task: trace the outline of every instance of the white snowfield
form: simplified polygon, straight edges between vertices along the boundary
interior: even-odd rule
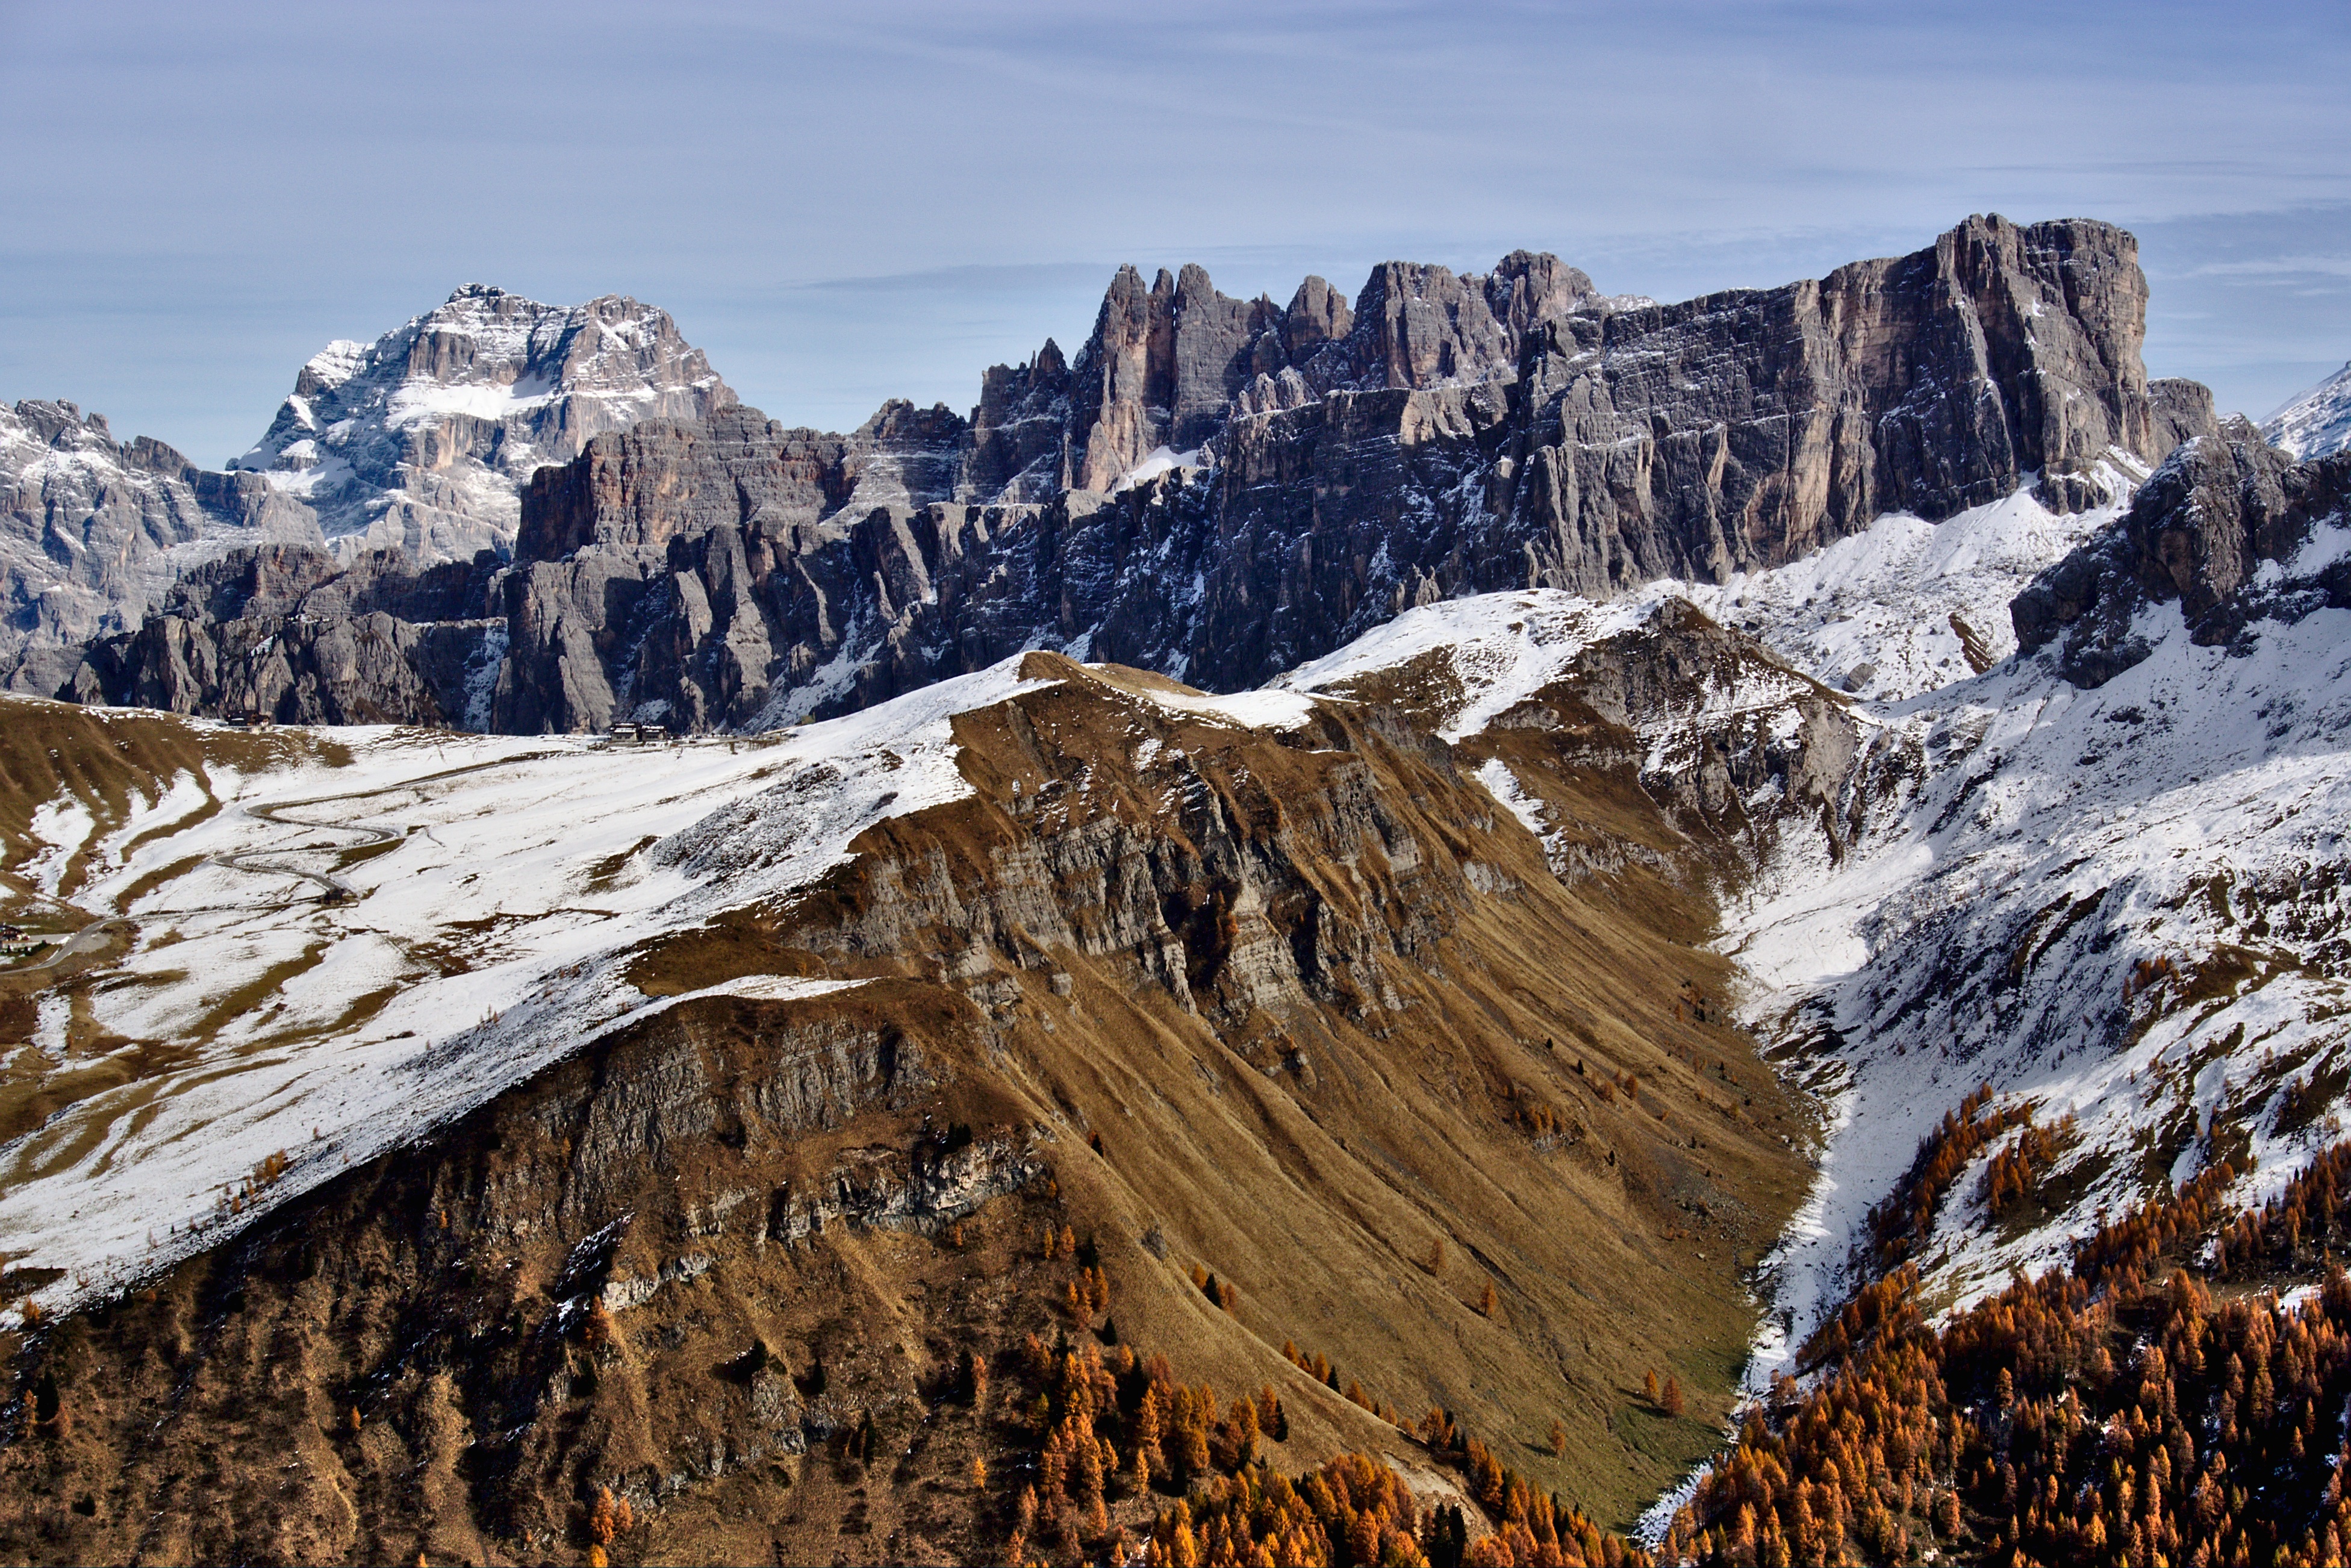
[[[1724,585],[1681,584],[1677,589],[1713,619],[1749,631],[1788,662],[1832,686],[1871,700],[1892,701],[1948,686],[1976,673],[1959,626],[1974,635],[1979,663],[1997,663],[2017,651],[2008,603],[2035,575],[2121,515],[2147,468],[2129,455],[2113,452],[2093,472],[2115,499],[2105,507],[2073,515],[2051,514],[2033,498],[2034,476],[2011,496],[1932,524],[1908,513],[1887,514],[1865,530],[1781,568],[1735,575]]]
[[[1149,482],[1180,467],[1212,466],[1214,460],[1197,447],[1179,452],[1163,444],[1156,447],[1134,466],[1120,476],[1113,485],[1111,494],[1119,494]]]
[[[1660,584],[1622,602],[1600,603],[1553,589],[1480,595],[1415,607],[1325,657],[1300,665],[1273,683],[1276,689],[1342,695],[1353,681],[1443,653],[1458,685],[1458,693],[1442,693],[1440,737],[1454,742],[1480,732],[1502,714],[1562,676],[1587,647],[1635,629],[1648,618],[1664,594],[1679,591],[1679,585]]]
[[[96,983],[45,997],[37,1041],[59,1069],[87,1060],[101,1037],[182,1047],[182,1060],[68,1106],[0,1151],[0,1249],[11,1267],[65,1270],[37,1299],[56,1311],[214,1241],[253,1211],[229,1206],[253,1167],[283,1151],[290,1168],[262,1197],[271,1205],[467,1111],[590,1040],[684,999],[647,998],[622,977],[647,939],[693,926],[721,909],[783,897],[847,858],[849,841],[877,821],[965,796],[950,717],[1049,683],[1021,678],[1018,658],[846,718],[748,740],[635,747],[594,739],[460,736],[385,727],[334,731],[352,759],[245,777],[217,769],[204,781],[223,809],[204,817],[204,789],[187,774],[94,847],[97,870],[71,901],[89,915],[131,918],[134,949]],[[77,800],[42,807],[35,827],[51,846],[28,870],[49,889],[94,824]],[[819,995],[833,982],[760,976],[716,988],[771,998]],[[352,897],[320,903],[320,879],[348,886]],[[128,850],[133,839],[173,821],[186,824]]]

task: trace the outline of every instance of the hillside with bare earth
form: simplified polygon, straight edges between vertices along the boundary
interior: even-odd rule
[[[1629,731],[1601,737],[1554,789],[1622,851],[1570,881],[1462,759],[1394,708],[1280,693],[1211,699],[1156,677],[1034,653],[960,689],[773,738],[623,755],[602,744],[445,739],[392,730],[256,734],[21,702],[10,731],[110,770],[30,786],[12,807],[16,887],[123,920],[118,946],[23,980],[9,1181],[0,1205],[10,1291],[48,1304],[12,1334],[29,1402],[10,1406],[8,1551],[25,1556],[559,1559],[591,1547],[605,1488],[633,1521],[600,1549],[645,1560],[991,1560],[1013,1539],[1060,1558],[1143,1533],[1187,1483],[1246,1450],[1234,1399],[1249,1395],[1257,1452],[1293,1475],[1352,1449],[1384,1455],[1430,1500],[1473,1491],[1452,1452],[1403,1430],[1439,1406],[1525,1473],[1617,1526],[1713,1442],[1754,1324],[1742,1280],[1803,1194],[1812,1116],[1699,998],[1728,984],[1686,838],[1642,801]],[[1099,1382],[1104,1483],[1063,1444],[1072,1376]],[[307,977],[350,973],[366,953],[387,985],[337,1011],[303,1004]],[[1198,1384],[1219,1391],[1206,1459],[1141,1414],[1157,1367],[1152,1421],[1201,1423]],[[1688,1413],[1668,1417],[1640,1392],[1652,1371],[1687,1390]],[[85,802],[87,828],[57,853],[58,798]]]

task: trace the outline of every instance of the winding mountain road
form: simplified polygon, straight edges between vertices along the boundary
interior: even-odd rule
[[[209,863],[248,873],[293,876],[314,882],[325,889],[324,901],[336,903],[360,896],[355,889],[333,875],[272,860],[291,852],[283,849],[246,852],[209,858]],[[327,797],[319,799],[246,808],[247,814],[274,824],[310,831],[354,833],[360,839],[337,852],[345,854],[402,839],[402,830],[351,824],[323,824],[286,818],[282,813],[289,810],[329,803],[352,797]]]

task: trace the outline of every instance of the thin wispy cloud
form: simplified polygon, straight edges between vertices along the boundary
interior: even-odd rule
[[[1228,290],[1284,297],[1306,270],[1352,289],[1370,263],[1395,256],[1482,267],[1515,246],[1557,250],[1612,288],[1669,296],[1783,280],[1924,242],[1970,212],[2109,217],[2141,230],[2150,275],[2194,283],[2180,309],[2246,320],[2250,363],[2276,335],[2258,264],[2336,252],[2351,235],[2351,171],[2340,155],[2341,88],[2351,53],[2338,5],[2073,7],[2022,5],[1206,5],[1157,12],[1077,5],[638,6],[587,4],[0,7],[0,396],[68,395],[214,461],[251,441],[303,359],[329,337],[372,336],[475,278],[557,299],[622,291],[666,306],[749,400],[796,422],[852,424],[888,394],[968,403],[984,363],[1083,336],[1109,267],[1206,261]],[[2287,369],[2239,371],[2201,347],[2179,361],[2220,378],[2223,402],[2256,402]],[[2160,370],[2172,329],[2159,291],[2149,351]],[[2325,298],[2301,338],[2337,329]]]

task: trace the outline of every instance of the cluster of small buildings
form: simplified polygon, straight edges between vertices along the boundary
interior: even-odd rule
[[[611,725],[610,738],[614,743],[644,745],[665,744],[669,738],[669,732],[664,724],[615,721]]]

